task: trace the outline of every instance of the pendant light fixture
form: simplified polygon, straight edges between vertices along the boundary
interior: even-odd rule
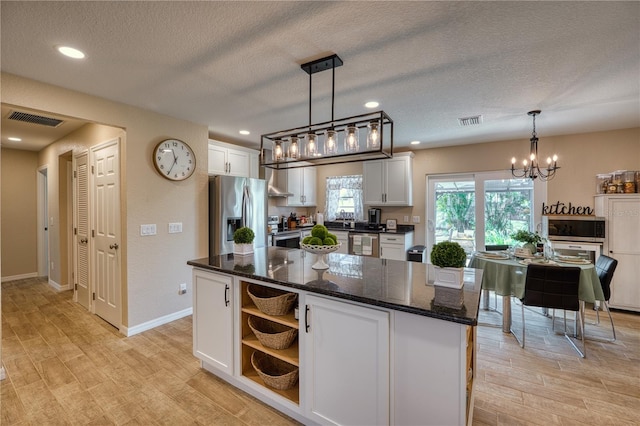
[[[301,68],[309,75],[309,124],[301,127],[261,135],[260,166],[278,169],[304,167],[327,164],[333,164],[389,158],[393,156],[393,121],[383,110],[339,119],[334,119],[335,91],[335,69],[343,65],[342,59],[335,54],[324,58],[302,64]],[[331,120],[326,122],[312,124],[312,74],[332,69]],[[270,147],[274,153],[267,158],[263,152]]]
[[[547,157],[547,166],[540,169],[538,153],[538,139],[536,131],[535,122],[536,116],[541,114],[541,110],[534,110],[527,113],[528,115],[533,117],[533,127],[532,136],[530,139],[530,151],[528,159],[522,160],[522,169],[516,169],[515,165],[516,161],[515,157],[512,158],[511,171],[512,175],[517,178],[525,178],[536,179],[538,178],[543,181],[547,181],[554,178],[557,170],[560,168],[557,164],[557,155],[554,154],[553,157]]]

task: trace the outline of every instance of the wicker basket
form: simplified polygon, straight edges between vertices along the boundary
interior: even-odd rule
[[[278,316],[287,314],[291,309],[297,298],[297,293],[286,292],[259,285],[251,284],[247,286],[247,292],[250,297],[258,309],[265,314]]]
[[[279,390],[284,390],[289,389],[296,385],[298,380],[299,368],[286,362],[263,353],[259,351],[254,351],[251,357],[251,363],[254,368],[266,385]]]
[[[250,316],[248,320],[248,324],[252,331],[263,346],[274,349],[286,349],[293,343],[297,335],[298,330],[281,324],[258,317]]]

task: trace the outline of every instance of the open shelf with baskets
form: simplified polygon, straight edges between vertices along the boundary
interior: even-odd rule
[[[293,339],[289,346],[282,349],[275,349],[264,344],[266,339],[267,344],[275,346],[283,343],[277,339],[281,337],[286,340],[285,345],[289,344],[292,334],[297,334],[299,324],[293,312],[295,301],[291,303],[291,297],[283,301],[289,306],[285,315],[273,315],[263,312],[254,302],[249,293],[249,288],[256,290],[263,290],[268,289],[270,293],[277,294],[277,290],[242,281],[241,286],[241,297],[242,301],[241,314],[242,346],[241,350],[242,366],[242,375],[255,382],[299,405],[299,385],[296,381],[294,386],[283,385],[289,389],[278,389],[265,383],[256,370],[252,358],[255,351],[260,352],[255,357],[266,355],[275,359],[271,362],[286,367],[285,370],[299,370],[299,348],[297,335]],[[252,330],[252,326],[267,328],[266,333],[260,336],[262,340]],[[275,335],[275,345],[273,340],[268,340]],[[275,330],[274,334],[268,333]]]

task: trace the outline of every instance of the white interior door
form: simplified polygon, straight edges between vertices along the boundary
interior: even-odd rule
[[[91,210],[93,219],[91,225],[93,229],[92,248],[93,257],[92,261],[94,278],[93,285],[94,305],[95,313],[117,328],[121,326],[120,256],[121,232],[120,228],[119,177],[119,140],[116,139],[92,148],[92,165],[93,185]]]
[[[90,232],[89,221],[90,216],[89,207],[89,175],[88,152],[74,156],[73,204],[74,208],[74,235],[73,242],[74,248],[73,252],[75,300],[87,309],[90,309],[91,303],[90,293],[89,267],[90,241],[89,236]]]
[[[38,209],[37,213],[38,229],[38,276],[49,276],[49,260],[48,251],[49,247],[48,240],[48,189],[47,168],[45,166],[38,169],[38,178],[37,182],[38,188]]]

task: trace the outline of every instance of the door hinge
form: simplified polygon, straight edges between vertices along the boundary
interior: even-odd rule
[[[78,286],[76,282],[74,285],[74,290],[77,291],[77,288]]]
[[[94,170],[94,166],[92,164],[91,169],[91,174],[95,174]]]
[[[95,293],[96,292],[92,293],[92,300],[96,301],[95,300]]]
[[[91,234],[92,234],[92,238],[95,238],[95,230],[92,229]]]
[[[74,235],[77,235],[77,228],[74,227],[74,232],[73,230]]]
[[[73,178],[77,178],[77,171],[74,170],[73,173]]]

